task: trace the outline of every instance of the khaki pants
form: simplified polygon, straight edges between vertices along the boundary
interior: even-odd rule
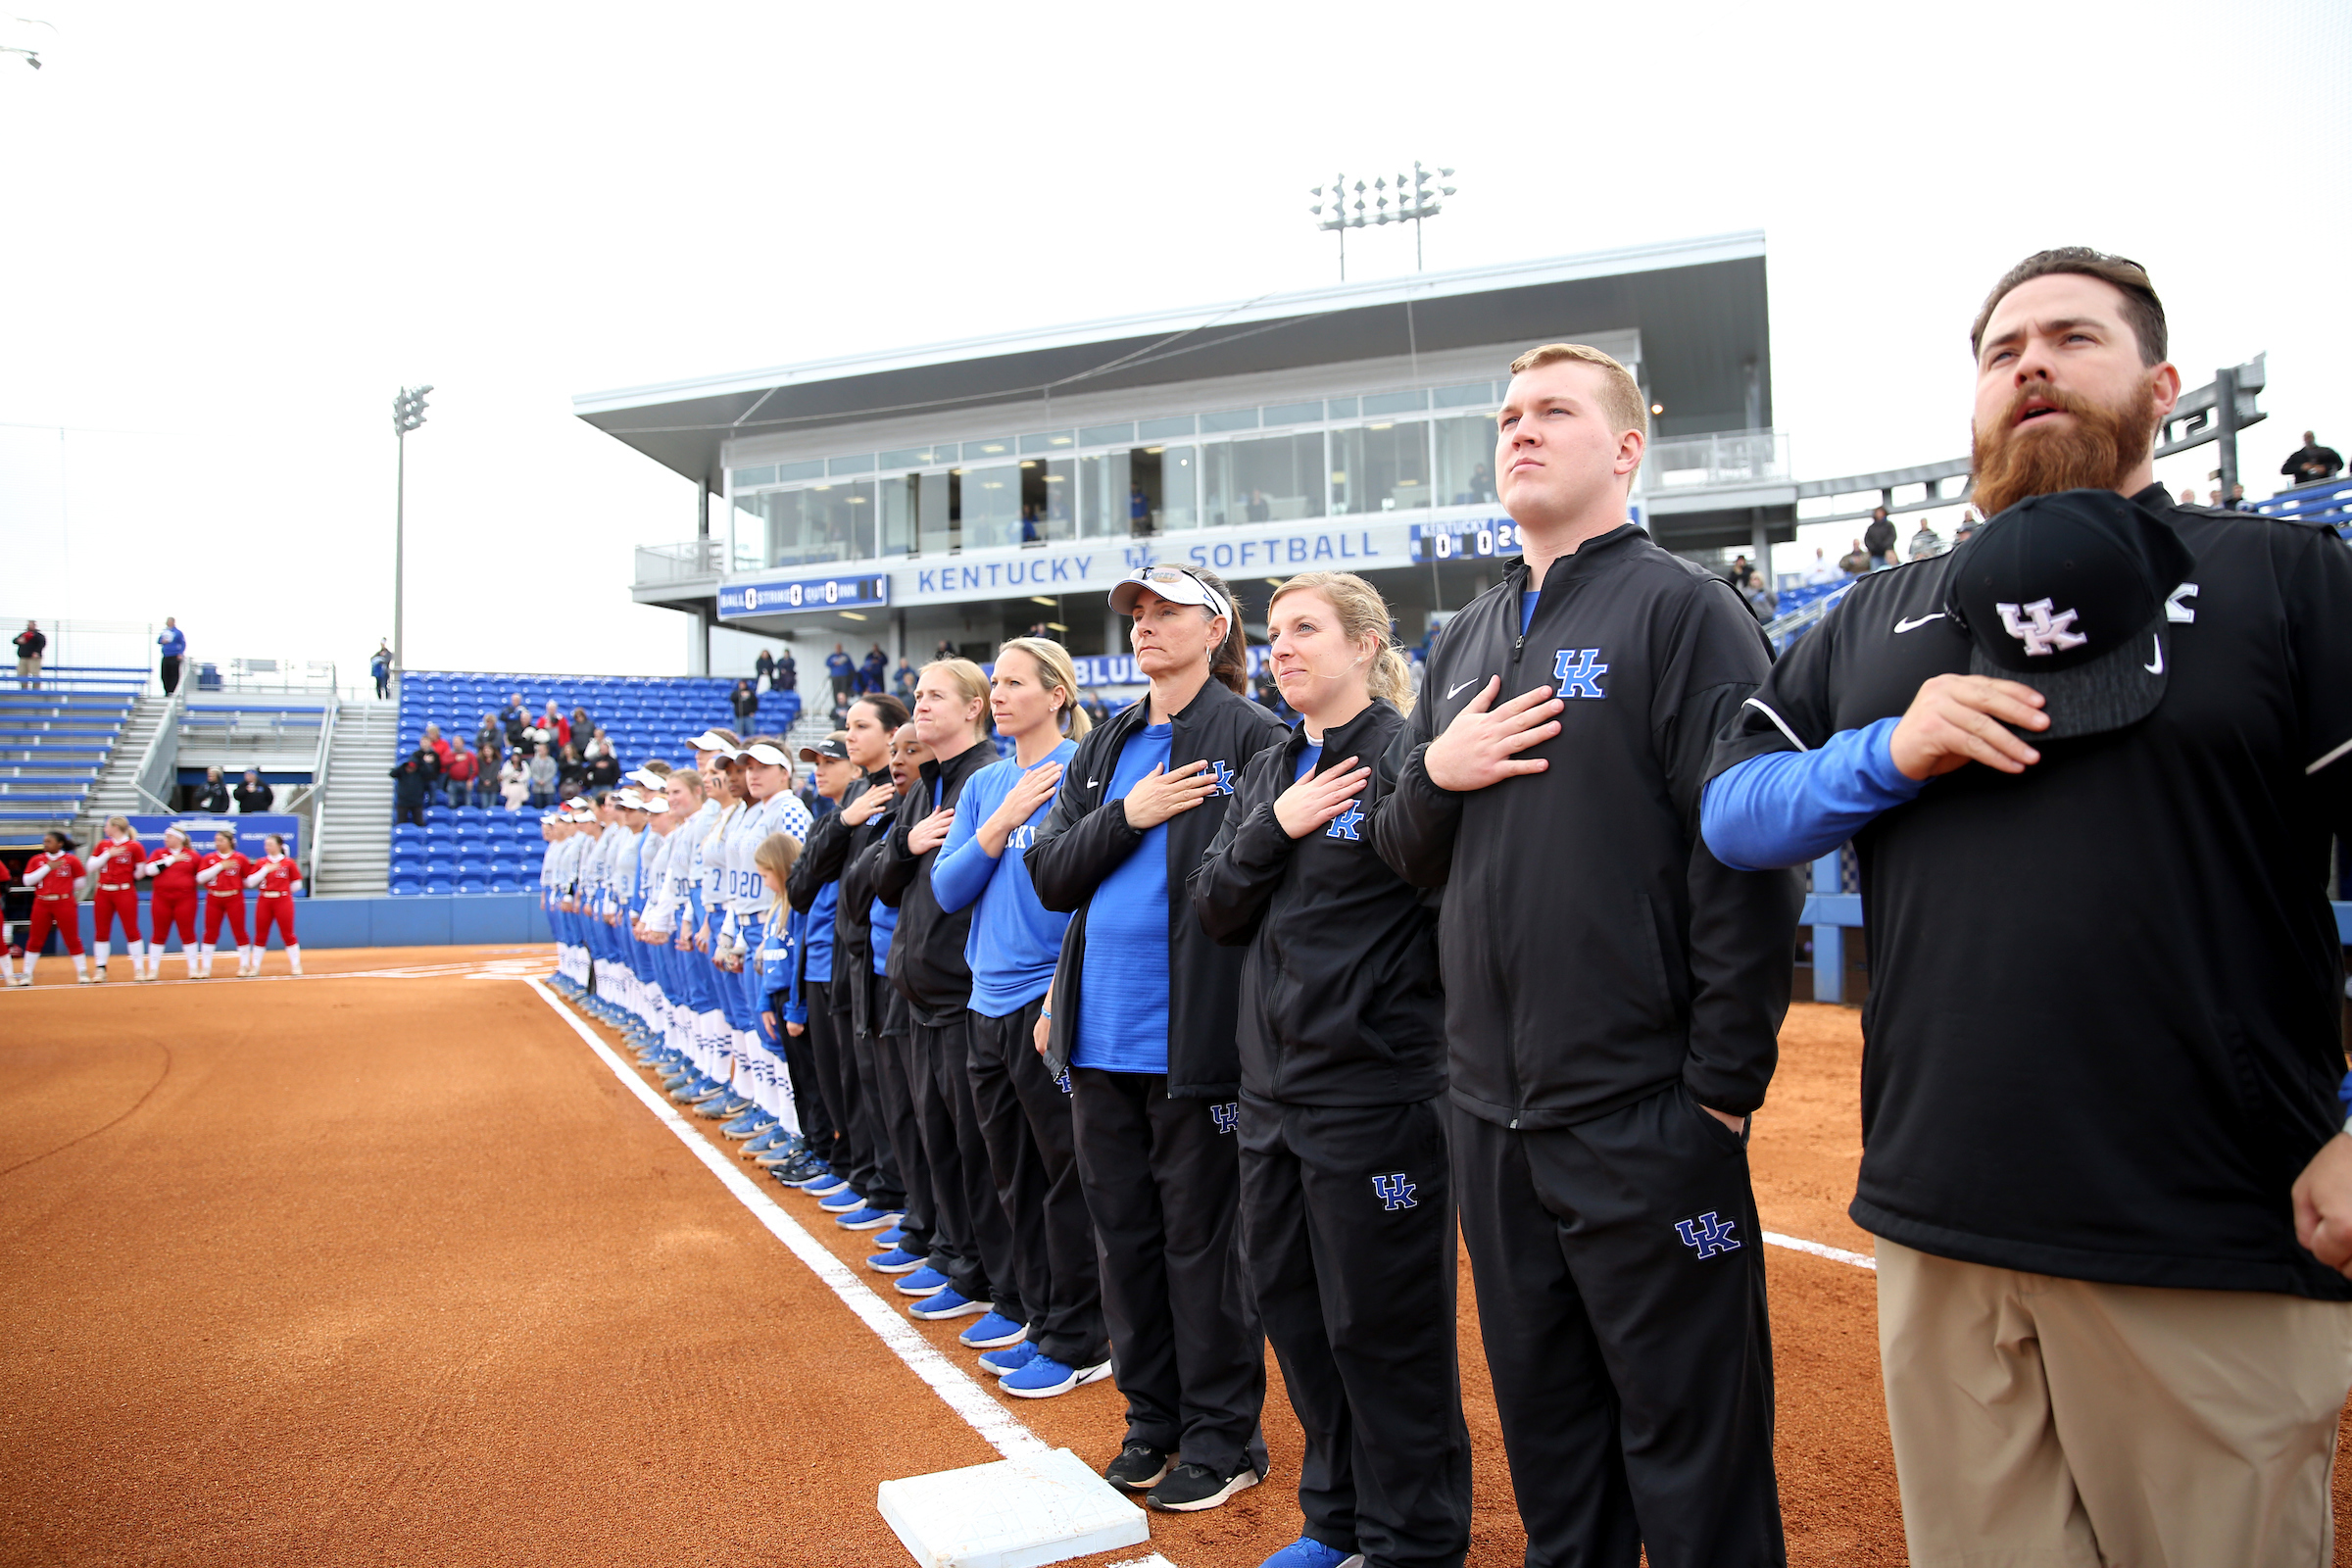
[[[2016,1272],[1929,1255],[1882,1239],[1877,1244],[1882,1363],[1911,1563],[1916,1567],[2211,1568],[2322,1568],[2333,1550],[2330,1476],[2340,1413],[2352,1383],[2352,1306],[2273,1294],[2118,1286]]]

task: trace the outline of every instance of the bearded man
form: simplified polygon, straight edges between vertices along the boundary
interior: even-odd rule
[[[2173,503],[2152,476],[2152,437],[2180,395],[2161,303],[2138,265],[2081,248],[2032,256],[1998,282],[1976,320],[1975,501],[1989,517],[1965,550],[1868,577],[1773,672],[1719,740],[1701,811],[1707,846],[1732,867],[1793,865],[1854,841],[1874,967],[1862,1068],[1864,1153],[1851,1216],[1876,1236],[1883,1373],[1913,1564],[2313,1564],[2331,1560],[2330,1468],[2352,1359],[2352,1139],[2339,1130],[2341,948],[2326,893],[2330,839],[2352,834],[2352,558],[2328,529]]]

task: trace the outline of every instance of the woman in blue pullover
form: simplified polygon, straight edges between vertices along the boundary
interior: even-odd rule
[[[1004,643],[995,662],[990,702],[997,733],[1013,741],[1016,755],[980,769],[966,784],[933,876],[934,894],[946,911],[975,906],[965,951],[971,977],[969,1073],[1000,1204],[1012,1233],[1012,1265],[1029,1317],[1025,1336],[981,1356],[1005,1393],[1027,1397],[1051,1397],[1109,1374],[1092,1226],[1076,1170],[1069,1096],[1063,1082],[1048,1072],[1032,1042],[1070,916],[1046,910],[1035,896],[1022,857],[1053,802],[1064,767],[1092,721],[1076,705],[1077,679],[1068,653],[1054,642],[1023,638]],[[985,1319],[962,1337],[968,1345],[986,1345],[1007,1334]]]

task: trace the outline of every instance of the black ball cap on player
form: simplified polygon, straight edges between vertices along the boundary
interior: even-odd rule
[[[2118,730],[2145,718],[2164,698],[2171,665],[2166,599],[2191,571],[2194,558],[2168,524],[2131,500],[2110,490],[2078,489],[2026,498],[1987,520],[1956,561],[1946,588],[1946,612],[1972,638],[1971,673],[2027,683],[2042,694],[2050,726],[2029,738],[2053,739]]]

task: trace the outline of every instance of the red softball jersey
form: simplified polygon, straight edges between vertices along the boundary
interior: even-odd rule
[[[74,853],[52,854],[44,852],[29,857],[24,863],[24,876],[28,879],[45,868],[47,873],[33,888],[34,899],[47,902],[72,903],[75,900],[74,883],[86,873],[82,861]]]
[[[94,849],[89,864],[98,891],[129,891],[134,889],[136,867],[146,857],[146,848],[135,838],[121,841],[103,840]]]
[[[225,855],[209,854],[201,858],[196,866],[198,872],[215,871],[209,880],[202,884],[207,896],[223,899],[242,898],[245,891],[242,879],[256,863],[238,852],[232,851]]]
[[[152,879],[156,891],[172,893],[191,898],[197,890],[194,874],[198,868],[198,856],[192,848],[172,849],[167,845],[159,848],[148,857],[147,863],[157,867]]]
[[[248,874],[259,874],[258,890],[265,894],[290,894],[303,880],[299,867],[290,857],[280,857],[273,859],[267,858],[250,864]]]

